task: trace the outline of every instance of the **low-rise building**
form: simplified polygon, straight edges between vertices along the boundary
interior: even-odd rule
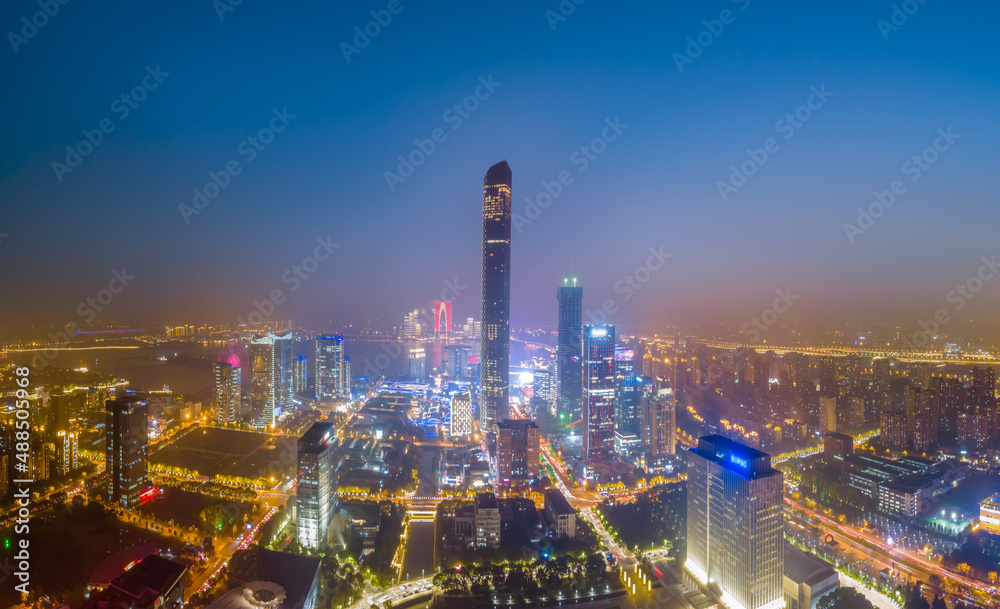
[[[94,595],[80,609],[180,609],[184,602],[184,576],[188,567],[151,553],[132,567],[111,581],[107,588]]]
[[[880,484],[878,495],[878,508],[880,512],[893,515],[907,517],[915,517],[922,509],[922,489],[917,485],[908,482],[898,481],[890,481]]]
[[[980,525],[983,529],[995,534],[1000,535],[1000,493],[998,493],[984,500],[980,504]]]
[[[494,548],[499,547],[501,522],[499,504],[494,493],[478,493],[475,500],[474,518],[475,522],[476,546],[481,547],[490,547]]]
[[[786,609],[815,609],[820,598],[833,591],[839,587],[839,578],[837,573],[831,565],[811,555],[805,553],[785,543],[784,556],[784,567],[783,586]]]
[[[301,555],[256,548],[234,556],[229,565],[229,576],[240,583],[239,587],[232,589],[210,605],[206,609],[315,609],[320,587],[320,559]]]
[[[568,502],[565,497],[558,489],[549,488],[544,491],[544,512],[549,524],[550,529],[556,538],[565,536],[571,539],[575,538],[577,513]]]

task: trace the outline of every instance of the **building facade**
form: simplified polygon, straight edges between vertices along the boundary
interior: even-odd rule
[[[336,490],[333,470],[334,452],[337,446],[336,431],[333,424],[319,422],[313,424],[298,441],[297,446],[298,461],[296,495],[296,525],[298,540],[303,547],[317,549],[326,545],[335,503],[334,494]]]
[[[275,418],[292,411],[294,407],[294,369],[293,346],[293,334],[290,330],[280,333],[270,334],[273,344],[273,359],[274,411]]]
[[[522,485],[540,479],[539,442],[539,428],[533,421],[524,419],[499,421],[496,425],[497,457],[497,483],[501,485]]]
[[[644,394],[641,401],[642,421],[641,427],[643,451],[648,465],[676,454],[676,400],[672,388],[663,388],[656,395],[649,392]]]
[[[636,374],[634,363],[634,351],[620,346],[615,346],[615,380],[616,384],[615,425],[616,433],[625,436],[638,437],[641,433],[641,416],[640,409],[642,390],[642,377]]]
[[[214,362],[213,367],[213,407],[215,411],[216,424],[225,425],[237,422],[241,413],[240,367],[234,367],[230,362]]]
[[[294,376],[294,389],[296,394],[306,394],[309,386],[308,381],[308,358],[305,356],[300,356],[295,359]]]
[[[556,364],[556,396],[559,410],[574,412],[582,406],[582,343],[583,335],[582,310],[583,288],[577,285],[577,279],[573,276],[571,285],[569,277],[564,279],[564,284],[557,289],[558,311],[558,326]]]
[[[783,547],[783,474],[773,468],[768,454],[716,435],[699,438],[697,447],[689,452],[687,523],[688,556],[684,568],[704,585],[713,582],[721,589],[723,603],[734,609],[779,609],[785,605],[783,589],[784,558]]]
[[[78,456],[78,435],[76,432],[60,430],[56,432],[55,453],[55,475],[63,476],[75,470],[79,467]]]
[[[608,462],[614,457],[614,430],[616,391],[615,372],[615,327],[608,325],[589,325],[584,328],[583,356],[584,360],[583,383],[583,420],[584,424],[583,437],[583,457],[587,463]]]
[[[486,547],[495,548],[499,546],[500,540],[501,519],[498,500],[493,492],[477,493],[474,504],[475,546],[480,547]]]
[[[251,368],[250,405],[251,417],[254,424],[261,427],[273,427],[275,415],[275,397],[273,381],[274,377],[274,345],[270,336],[259,336],[252,339],[250,345],[250,362]]]
[[[343,338],[339,336],[317,337],[315,344],[315,394],[317,401],[323,402],[349,396],[350,390],[350,378]]]
[[[145,492],[148,479],[147,461],[148,453],[148,405],[146,400],[126,394],[123,398],[108,401],[105,408],[106,418],[106,474],[108,478],[108,502],[127,508],[133,508],[139,504],[141,495]]]
[[[489,168],[483,182],[482,310],[482,327],[480,369],[480,421],[482,430],[492,430],[496,422],[509,418],[509,350],[510,316],[511,209],[512,173],[505,160]]]
[[[474,421],[473,417],[471,395],[468,393],[463,393],[453,397],[451,401],[451,427],[450,432],[453,437],[462,437],[470,435],[474,432]]]

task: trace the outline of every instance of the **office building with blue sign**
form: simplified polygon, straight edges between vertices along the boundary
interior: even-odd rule
[[[700,438],[697,447],[690,450],[687,489],[687,551],[686,570],[702,583],[718,589],[723,602],[732,609],[779,609],[785,605],[783,590],[783,474],[772,467],[770,455],[721,436],[713,435]]]

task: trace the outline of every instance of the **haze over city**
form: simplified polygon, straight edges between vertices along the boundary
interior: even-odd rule
[[[239,5],[227,12],[197,0],[156,7],[107,3],[87,11],[70,6],[0,60],[13,92],[0,102],[12,120],[0,162],[6,286],[0,306],[10,317],[64,320],[122,265],[137,279],[102,317],[222,323],[281,284],[282,273],[310,253],[315,238],[328,235],[342,246],[281,309],[280,316],[317,322],[393,323],[402,311],[395,294],[430,302],[446,277],[475,286],[480,168],[506,158],[515,172],[514,211],[529,220],[513,233],[512,318],[514,325],[552,325],[551,290],[563,275],[576,272],[587,287],[585,307],[594,310],[607,298],[623,300],[614,285],[644,263],[650,246],[673,254],[611,321],[633,324],[742,322],[764,308],[776,288],[801,294],[789,320],[916,322],[943,305],[947,292],[976,272],[981,257],[995,254],[991,150],[1000,132],[989,28],[995,7],[969,3],[924,6],[895,31],[880,31],[879,20],[891,23],[892,6],[858,2],[823,7],[721,2],[716,6],[580,4],[563,22],[533,5],[401,4],[401,12],[357,54],[344,50],[377,6]],[[907,192],[853,244],[843,229],[898,178]],[[53,164],[106,117],[115,128],[78,167],[57,177]],[[207,207],[186,219],[179,209],[234,158],[244,167]],[[780,146],[743,186],[723,199],[718,186],[769,137]],[[439,127],[447,137],[409,178],[389,188],[385,175]],[[276,107],[295,116],[251,162],[238,145],[267,126]],[[938,129],[951,129],[958,139],[927,170],[905,173],[902,165],[934,144]],[[134,109],[111,105],[157,67],[166,75]],[[574,180],[536,219],[527,208],[566,169]],[[577,151],[601,136],[607,118],[628,126],[591,161]],[[960,314],[978,321],[998,305],[998,290],[990,284]],[[702,52],[688,44],[727,8],[734,17]],[[776,124],[808,101],[814,87],[830,92],[805,122]],[[451,109],[476,92],[481,76],[497,83],[465,118]],[[3,7],[4,22],[17,24],[24,9],[14,2]],[[457,298],[455,308],[470,316],[478,309],[474,299]]]

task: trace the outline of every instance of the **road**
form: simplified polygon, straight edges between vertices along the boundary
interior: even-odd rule
[[[800,528],[819,527],[824,538],[831,534],[833,540],[847,548],[850,553],[844,557],[848,560],[853,556],[870,561],[867,567],[869,575],[874,577],[876,572],[887,567],[893,570],[897,583],[904,579],[921,581],[929,585],[932,573],[941,578],[946,595],[968,602],[982,605],[968,594],[968,590],[975,590],[989,597],[1000,598],[1000,590],[952,571],[915,553],[887,545],[878,537],[833,520],[787,497],[786,502],[791,509],[789,520],[792,525]]]
[[[392,600],[394,604],[398,604],[401,600],[411,597],[420,592],[432,590],[433,574],[428,576],[416,578],[406,581],[402,581],[386,588],[370,588],[366,590],[361,599],[344,609],[367,609],[373,604],[381,607],[384,600]]]
[[[552,449],[547,439],[540,439],[540,453],[543,458],[557,475],[557,479],[552,481],[567,498],[574,507],[589,506],[599,502],[600,498],[598,494],[591,491],[586,491],[575,486],[571,492],[572,484],[559,459],[552,453]]]
[[[244,549],[254,542],[261,525],[271,518],[277,511],[277,506],[268,501],[268,509],[262,510],[260,514],[251,521],[251,529],[234,539],[225,543],[221,548],[216,547],[215,556],[208,560],[203,571],[193,577],[193,581],[186,588],[188,593],[185,603],[196,593],[207,590],[214,581],[214,577],[218,574],[237,550]]]

